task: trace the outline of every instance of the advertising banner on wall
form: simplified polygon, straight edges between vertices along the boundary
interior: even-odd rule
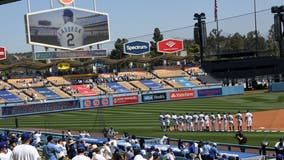
[[[173,53],[178,52],[183,50],[183,42],[182,40],[172,39],[165,39],[167,40],[159,41],[157,45],[158,45],[158,52],[167,53]]]
[[[4,47],[0,47],[0,60],[2,60],[6,59],[6,49]]]
[[[91,108],[102,107],[106,107],[110,105],[109,98],[107,97],[103,98],[99,98],[87,99],[82,100],[83,102],[83,108]]]
[[[107,51],[105,50],[78,50],[76,51],[56,51],[40,52],[36,52],[35,55],[34,59],[37,60],[44,60],[49,59],[53,60],[58,59],[64,59],[79,58],[83,58],[102,57],[106,57],[107,55]]]
[[[187,99],[195,98],[195,95],[194,90],[185,90],[183,91],[179,91],[169,92],[169,99],[172,100]]]
[[[76,50],[82,48],[109,41],[110,39],[108,14],[94,11],[77,8],[70,6],[64,7],[52,9],[29,13],[27,13],[25,17],[27,37],[27,42],[32,45],[37,45],[46,47],[62,49],[71,50]]]
[[[134,42],[129,42],[124,44],[124,52],[125,54],[134,55],[142,55],[150,52],[150,44],[149,42],[137,41],[132,41]]]
[[[131,104],[135,104],[139,102],[138,95],[132,95],[130,96],[123,96],[113,97],[113,105],[118,105]]]
[[[40,113],[56,111],[61,111],[73,109],[79,109],[80,107],[79,101],[63,101],[61,102],[44,103],[36,104],[19,105],[13,106],[6,106],[2,107],[2,116],[6,117],[10,116],[23,115],[33,114]]]
[[[222,88],[213,88],[211,89],[204,89],[198,90],[198,97],[206,97],[217,96],[221,96],[222,94]]]
[[[166,93],[155,93],[153,94],[148,94],[142,95],[142,102],[148,102],[157,101],[166,100],[167,98]]]

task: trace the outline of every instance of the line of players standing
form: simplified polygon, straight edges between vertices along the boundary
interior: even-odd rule
[[[237,125],[237,130],[241,131],[242,129],[243,120],[243,116],[240,111],[234,115],[231,113],[225,113],[225,111],[222,115],[219,111],[216,116],[213,112],[211,114],[200,112],[199,114],[195,113],[186,113],[184,116],[183,114],[177,115],[173,112],[171,116],[168,112],[164,115],[161,113],[159,117],[161,128],[164,131],[172,131],[170,130],[179,131],[231,131],[235,131],[234,120],[235,119],[236,119]],[[247,132],[252,130],[252,124],[253,114],[248,111],[244,115],[245,117],[246,124],[247,128]],[[215,127],[218,126],[218,128]]]

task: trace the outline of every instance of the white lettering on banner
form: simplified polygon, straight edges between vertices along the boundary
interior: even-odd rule
[[[133,50],[143,49],[147,49],[148,47],[145,45],[141,46],[126,46],[128,51],[129,49],[130,51]]]
[[[173,93],[172,95],[171,93],[171,98],[180,97],[189,97],[194,96],[194,93]]]
[[[172,47],[176,44],[176,43],[172,41],[168,41],[170,42],[166,43],[167,46],[171,48]]]

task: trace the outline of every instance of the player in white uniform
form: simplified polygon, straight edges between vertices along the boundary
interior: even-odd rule
[[[197,114],[195,112],[193,115],[194,131],[198,131],[198,118],[199,118]]]
[[[202,111],[199,115],[199,131],[204,131],[204,115]]]
[[[215,121],[216,119],[214,113],[211,113],[210,117],[211,123],[211,131],[216,131],[215,128]]]
[[[168,113],[163,117],[165,118],[166,128],[167,131],[170,131],[170,127],[171,117],[169,113]]]
[[[159,118],[161,129],[161,130],[165,131],[166,126],[165,125],[165,118],[163,114],[161,113],[160,112]]]
[[[205,117],[204,117],[206,129],[205,129],[208,133],[209,129],[209,121],[210,119],[208,114],[206,113],[205,112]]]
[[[217,116],[218,130],[220,132],[222,131],[222,127],[221,129],[222,123],[222,117],[219,111],[217,114]]]
[[[234,118],[232,114],[230,113],[228,113],[229,129],[230,131],[234,131],[234,121],[233,123]]]
[[[59,42],[62,47],[75,48],[83,45],[84,32],[84,28],[82,26],[78,26],[80,25],[74,23],[74,16],[72,10],[68,9],[66,9],[63,11],[63,15],[64,25],[58,29],[57,33],[57,37]]]
[[[228,117],[227,113],[224,112],[223,114],[223,118],[224,132],[228,131],[227,130],[228,118]]]
[[[185,118],[187,126],[187,131],[192,131],[192,120],[193,118],[191,114],[186,113]]]
[[[183,131],[184,130],[184,126],[183,128],[184,124],[183,121],[184,123],[184,117],[181,113],[178,118],[179,130],[179,131]]]
[[[250,111],[248,109],[246,115],[245,113],[245,118],[247,125],[247,130],[251,132],[252,128],[252,121],[253,117],[252,113],[248,112]]]
[[[178,129],[178,123],[177,116],[174,112],[172,115],[172,119],[174,128],[174,131],[177,131]]]
[[[235,116],[236,120],[237,118],[238,130],[241,131],[242,129],[242,115],[239,110],[238,112]]]

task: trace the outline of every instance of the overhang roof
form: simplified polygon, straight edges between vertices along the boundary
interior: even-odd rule
[[[0,0],[0,5],[1,5],[14,2],[18,1],[22,1],[20,0]]]

